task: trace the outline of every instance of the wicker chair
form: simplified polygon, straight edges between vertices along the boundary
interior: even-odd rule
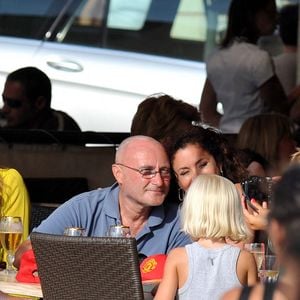
[[[32,229],[36,227],[54,211],[58,206],[58,204],[42,203],[36,203],[32,202],[31,205],[31,210],[30,227],[30,231],[31,233]]]
[[[77,237],[52,235],[34,232],[30,235],[37,262],[39,275],[41,279],[41,283],[44,299],[68,299],[77,300],[88,299],[115,300],[122,299],[139,300],[143,299],[143,291],[141,281],[136,244],[136,240],[132,238],[92,237]]]

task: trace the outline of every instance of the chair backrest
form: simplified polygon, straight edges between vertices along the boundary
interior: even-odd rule
[[[33,232],[31,238],[33,248],[36,258],[44,299],[73,299],[71,300],[94,299],[111,300],[126,299],[139,300],[143,299],[143,292],[140,275],[136,242],[135,238],[87,237],[59,236]]]
[[[36,227],[45,219],[59,206],[58,204],[46,203],[36,203],[32,202],[31,205],[30,224],[30,233],[34,227]]]

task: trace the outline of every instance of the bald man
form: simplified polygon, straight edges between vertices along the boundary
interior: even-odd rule
[[[147,256],[159,253],[167,253],[173,248],[191,243],[191,239],[180,231],[179,210],[177,206],[173,204],[163,203],[169,189],[171,175],[169,160],[163,147],[159,142],[152,138],[144,136],[134,136],[128,138],[121,143],[116,153],[115,162],[112,166],[112,172],[117,182],[110,187],[92,191],[75,196],[57,209],[33,231],[62,235],[66,227],[81,227],[85,229],[88,236],[105,236],[110,226],[120,224],[130,227],[131,235],[136,238],[139,253]],[[21,245],[16,254],[15,265],[18,267],[21,254],[32,246],[29,240]]]

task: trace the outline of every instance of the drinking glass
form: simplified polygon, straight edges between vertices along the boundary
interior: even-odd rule
[[[22,222],[20,217],[8,216],[3,216],[0,220],[0,237],[2,246],[6,252],[7,254],[7,266],[5,272],[8,274],[15,274],[16,272],[13,267],[13,264],[15,256],[15,252],[21,242],[23,231],[23,227]]]
[[[67,236],[84,236],[86,235],[85,230],[84,228],[74,227],[66,227],[64,231],[64,235]]]
[[[264,258],[262,265],[259,271],[259,276],[261,281],[264,282],[273,282],[277,281],[279,273],[279,265],[278,263],[275,255],[266,255]]]
[[[256,263],[257,267],[257,271],[259,271],[261,269],[263,261],[265,254],[265,247],[264,243],[251,243],[249,244],[245,244],[245,249],[252,253],[254,256]]]
[[[107,235],[111,237],[131,237],[130,229],[129,226],[119,225],[111,225],[109,229]]]

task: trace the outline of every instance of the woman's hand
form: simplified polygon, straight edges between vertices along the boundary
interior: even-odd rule
[[[244,196],[242,198],[242,206],[245,219],[250,229],[255,230],[266,230],[267,226],[267,216],[269,212],[268,205],[267,207],[267,202],[263,202],[261,206],[255,199],[251,199],[251,205],[254,209],[251,208],[250,205],[247,205],[247,202]]]

